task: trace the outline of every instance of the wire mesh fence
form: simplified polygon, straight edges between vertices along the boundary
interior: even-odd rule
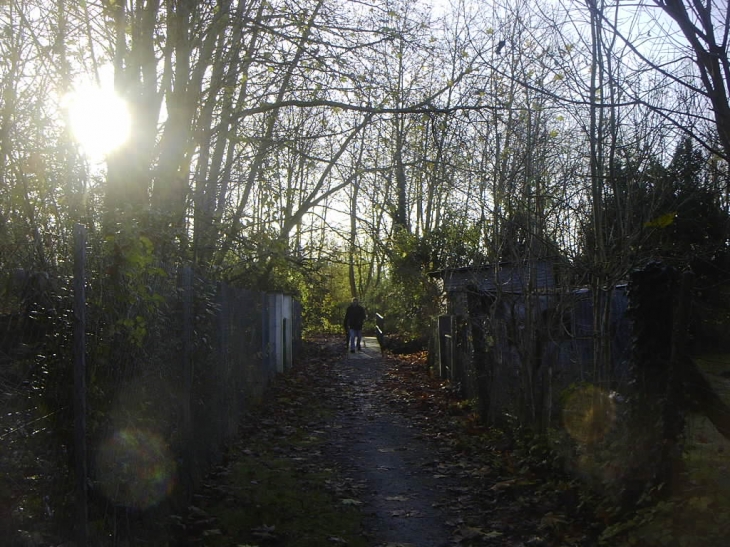
[[[42,541],[43,535],[74,534],[77,542],[101,534],[120,536],[131,533],[123,521],[186,503],[205,471],[220,458],[225,444],[234,437],[245,410],[261,396],[273,377],[293,364],[301,331],[301,307],[292,297],[242,289],[206,280],[187,266],[174,267],[156,264],[142,241],[138,247],[119,255],[98,252],[92,245],[84,270],[70,271],[6,273],[0,300],[0,469],[0,531],[10,542]],[[77,266],[80,247],[88,247],[82,236],[77,243]],[[88,492],[88,505],[82,497]]]
[[[625,284],[595,292],[590,289],[535,285],[526,282],[527,277],[520,267],[505,268],[500,283],[491,281],[497,273],[491,271],[462,269],[455,274],[446,274],[447,313],[439,317],[435,327],[437,362],[441,376],[459,385],[465,397],[479,400],[481,414],[490,422],[516,419],[520,422],[542,430],[560,420],[560,397],[568,388],[583,383],[592,383],[607,393],[629,389],[630,322],[626,313],[628,299]]]

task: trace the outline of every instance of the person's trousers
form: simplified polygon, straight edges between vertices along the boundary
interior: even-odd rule
[[[350,329],[349,332],[350,349],[353,351],[357,348],[359,350],[361,346],[362,334],[362,330]]]

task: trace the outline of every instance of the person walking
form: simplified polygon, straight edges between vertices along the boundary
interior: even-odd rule
[[[347,308],[344,320],[344,326],[349,335],[349,342],[350,352],[361,351],[362,330],[366,317],[365,309],[360,305],[358,299],[355,297]]]

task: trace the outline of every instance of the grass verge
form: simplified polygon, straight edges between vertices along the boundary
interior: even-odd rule
[[[362,515],[345,479],[340,478],[338,471],[321,454],[333,408],[320,391],[330,384],[338,357],[319,352],[307,359],[306,363],[279,377],[268,393],[265,400],[245,419],[240,440],[229,451],[227,464],[219,466],[209,476],[184,517],[177,517],[178,545],[199,545],[209,547],[286,545],[290,547],[320,547],[328,545],[347,545],[351,547],[367,547],[368,543],[362,534]]]

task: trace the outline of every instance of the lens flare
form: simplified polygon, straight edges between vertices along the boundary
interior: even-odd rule
[[[97,479],[103,494],[112,501],[123,506],[141,509],[145,509],[155,506],[171,493],[175,480],[175,463],[170,451],[163,441],[155,434],[138,429],[129,429],[118,430],[102,443],[97,453],[96,463]]]
[[[594,386],[585,386],[570,394],[566,401],[562,412],[564,425],[569,434],[576,440],[584,444],[593,444],[602,440],[614,425],[616,418],[616,410],[614,402],[606,391]]]
[[[72,131],[76,139],[91,160],[100,161],[108,154],[123,144],[128,140],[131,129],[131,118],[126,102],[111,90],[97,87],[92,85],[82,85],[79,89],[67,95],[64,99],[64,104],[67,109]]]

